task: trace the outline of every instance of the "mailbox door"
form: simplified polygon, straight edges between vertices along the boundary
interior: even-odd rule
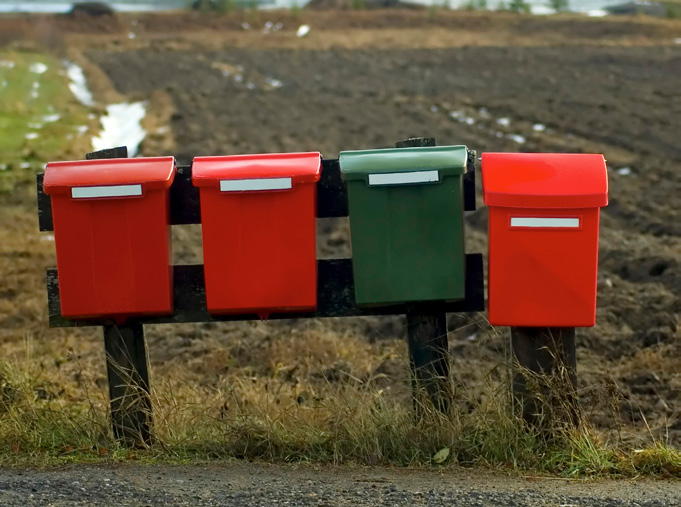
[[[496,207],[490,207],[489,246],[489,322],[494,325],[527,326],[587,327],[595,324],[599,213],[599,208],[555,209],[544,210]]]
[[[465,297],[465,280],[463,222],[462,177],[450,177],[438,184],[372,187],[361,181],[350,181],[348,186],[356,304],[386,304],[412,301],[453,300]]]
[[[57,195],[53,200],[53,211],[62,314],[66,317],[79,318],[173,313],[172,258],[169,228],[168,193],[162,190],[150,191],[144,198],[128,198],[79,200]]]
[[[201,203],[207,306],[210,313],[258,313],[262,318],[275,311],[297,311],[314,310],[316,306],[317,273],[316,266],[316,183],[296,184],[292,189],[285,191],[227,193],[208,188],[201,189]]]

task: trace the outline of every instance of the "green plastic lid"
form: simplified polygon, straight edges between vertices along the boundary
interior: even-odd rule
[[[466,173],[468,152],[466,146],[438,146],[434,147],[418,147],[346,151],[340,152],[339,161],[342,176],[345,181],[360,180],[367,180],[370,185],[376,184],[381,185],[436,182],[447,176],[456,175],[460,176]],[[372,183],[371,175],[383,175],[374,178]],[[428,173],[420,175],[416,173]],[[395,177],[387,176],[395,174]]]

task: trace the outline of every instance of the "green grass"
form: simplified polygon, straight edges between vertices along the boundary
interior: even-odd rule
[[[45,162],[59,157],[68,150],[83,134],[81,127],[92,123],[88,110],[77,102],[68,87],[69,82],[60,60],[48,54],[4,50],[0,50],[0,191],[10,190],[17,182],[31,180],[36,170],[41,168]],[[48,68],[42,74],[32,71],[32,65],[44,65]]]
[[[100,390],[86,392],[86,397],[75,403],[50,394],[50,383],[38,374],[6,362],[0,364],[0,466],[40,466],[74,463],[150,462],[191,463],[238,459],[345,464],[370,464],[427,467],[462,465],[556,474],[567,477],[681,477],[681,452],[658,441],[641,450],[621,445],[610,446],[599,443],[590,433],[588,427],[567,431],[558,427],[550,440],[526,427],[513,414],[503,388],[490,396],[484,405],[461,399],[449,417],[426,409],[421,420],[416,420],[410,407],[388,396],[380,389],[369,386],[329,387],[318,399],[301,403],[296,395],[273,394],[267,387],[268,380],[254,384],[251,378],[235,382],[230,393],[202,391],[195,387],[161,386],[154,394],[154,444],[146,449],[132,449],[121,446],[113,439],[108,418],[108,405]],[[436,454],[446,448],[449,456],[440,464]]]

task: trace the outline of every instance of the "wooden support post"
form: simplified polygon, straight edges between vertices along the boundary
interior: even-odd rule
[[[104,326],[104,337],[107,365],[112,424],[115,438],[128,446],[143,446],[151,444],[151,405],[148,358],[145,338],[142,323],[129,323],[123,326],[111,325]]]
[[[511,344],[514,357],[517,362],[514,369],[512,387],[515,400],[524,420],[532,427],[542,432],[551,428],[557,423],[576,428],[580,421],[576,392],[576,360],[575,327],[511,327]]]
[[[407,333],[410,362],[412,373],[412,386],[414,390],[414,405],[418,415],[422,407],[418,397],[419,390],[424,389],[435,407],[443,413],[448,413],[451,404],[452,390],[450,380],[446,313],[418,305],[409,309],[407,313]]]
[[[415,409],[419,415],[422,407],[418,397],[419,390],[424,389],[435,407],[442,412],[448,413],[451,403],[452,392],[449,373],[449,360],[446,315],[443,310],[435,308],[433,304],[420,304],[409,307],[407,314],[407,334]],[[432,146],[436,144],[434,138],[421,137],[404,140],[396,143],[397,148]]]

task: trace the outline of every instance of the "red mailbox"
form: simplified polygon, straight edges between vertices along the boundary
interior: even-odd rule
[[[595,325],[599,222],[600,207],[606,206],[608,201],[607,169],[604,156],[595,154],[483,153],[482,158],[482,173],[485,202],[489,207],[488,306],[490,323],[494,325],[523,326],[587,327]]]
[[[316,309],[317,292],[316,237],[316,182],[320,179],[321,157],[319,152],[308,153],[270,154],[206,157],[195,157],[193,164],[193,184],[200,188],[205,280],[208,312],[215,314],[240,313],[254,313],[263,318],[274,312],[311,311]]]
[[[122,323],[128,316],[167,314],[173,312],[172,260],[169,219],[169,188],[175,176],[175,161],[173,157],[158,158],[112,159],[48,163],[44,178],[44,192],[51,196],[62,316],[73,318],[111,317]]]

